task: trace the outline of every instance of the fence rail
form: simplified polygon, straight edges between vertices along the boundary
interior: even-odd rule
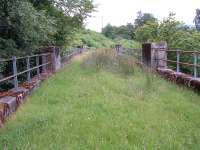
[[[68,51],[64,55],[60,61],[57,57],[61,56],[59,51],[59,56],[57,56],[56,48],[54,47],[50,47],[52,52],[44,53],[39,54],[35,55],[20,57],[14,57],[7,59],[0,59],[0,64],[4,65],[9,62],[9,71],[9,75],[5,76],[4,74],[5,77],[0,78],[0,84],[5,82],[8,81],[12,81],[14,88],[18,89],[19,85],[19,76],[26,74],[26,81],[31,82],[31,74],[34,70],[35,72],[35,76],[41,77],[40,76],[40,74],[43,73],[47,72],[47,67],[49,73],[56,70],[56,65],[61,63],[62,64],[69,61],[72,57],[83,52],[84,48],[82,47],[78,48],[74,48]],[[19,65],[20,61],[24,61],[23,65]],[[18,70],[22,69],[23,68],[22,72]],[[31,62],[33,63],[31,67]]]
[[[176,72],[181,72],[180,67],[181,69],[181,66],[193,67],[193,74],[194,78],[197,78],[199,74],[198,69],[199,67],[200,69],[200,64],[198,64],[199,56],[200,56],[200,52],[198,51],[192,51],[176,50],[168,50],[160,49],[156,49],[157,53],[159,51],[163,51],[167,53],[168,56],[169,52],[175,52],[176,54],[176,60],[166,59],[157,59],[157,61],[164,61],[168,63],[176,64]],[[194,57],[193,58],[193,63],[187,62],[185,62],[181,61],[181,54],[187,54],[187,55],[191,54],[190,56]]]
[[[42,57],[51,57],[51,53],[44,53],[42,54],[35,55],[20,57],[15,57],[8,59],[0,59],[0,64],[3,64],[7,62],[12,62],[12,75],[8,76],[9,77],[0,78],[0,83],[2,83],[9,80],[13,79],[13,83],[15,88],[18,88],[19,81],[18,78],[20,75],[27,74],[27,81],[30,82],[31,80],[31,73],[33,70],[37,70],[37,74],[39,77],[40,73],[40,69],[43,67],[45,67],[51,64],[51,61],[43,61],[48,59],[45,58],[45,59]],[[19,72],[18,70],[17,63],[19,60],[25,60],[26,62],[26,69],[22,71]],[[35,58],[36,65],[32,67],[30,65],[31,58]],[[42,60],[42,62],[39,61]],[[45,69],[44,70],[45,72]]]
[[[192,50],[187,51],[183,50],[179,50],[169,49],[167,50],[163,48],[158,48],[160,49],[153,49],[157,52],[166,52],[166,55],[169,56],[169,53],[176,53],[174,56],[176,60],[168,59],[165,58],[161,59],[155,58],[154,62],[155,60],[156,62],[160,61],[164,61],[171,64],[175,64],[176,66],[176,72],[181,72],[181,66],[186,67],[192,67],[193,69],[192,73],[194,78],[198,78],[198,77],[200,74],[199,69],[200,71],[200,63],[199,65],[200,57],[200,51],[190,51]],[[131,55],[137,59],[137,60],[142,62],[142,49],[130,49],[124,48],[117,46],[119,47],[116,47],[117,52],[121,53],[122,54]],[[184,54],[188,56],[188,55],[193,57],[193,63],[189,62],[190,61],[181,61],[181,55],[185,55]],[[168,66],[169,68],[169,65]]]

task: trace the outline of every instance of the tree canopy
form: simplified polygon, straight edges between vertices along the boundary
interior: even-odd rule
[[[157,21],[157,17],[156,19],[153,14],[149,13],[144,13],[141,11],[140,10],[137,14],[137,18],[135,20],[134,24],[135,28],[141,27],[142,26],[149,22],[156,22]]]
[[[126,24],[128,25],[124,25],[117,27],[118,26],[113,26],[109,24],[102,29],[102,33],[107,37],[113,39],[119,38],[126,39],[133,39],[134,37],[134,26],[130,23]]]
[[[200,9],[196,9],[196,15],[194,21],[195,25],[197,30],[200,31]]]
[[[75,34],[78,30],[82,28],[85,19],[90,16],[90,14],[94,9],[93,1],[91,0],[35,0],[0,0],[1,5],[0,6],[0,49],[1,57],[9,57],[13,55],[18,55],[29,54],[35,52],[37,48],[43,46],[54,45],[59,46],[63,48],[70,44]]]

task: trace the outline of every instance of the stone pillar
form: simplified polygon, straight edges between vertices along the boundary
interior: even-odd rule
[[[52,48],[53,52],[52,50],[52,56],[53,58],[52,59],[53,71],[56,71],[60,69],[61,67],[61,62],[60,49],[55,47]]]
[[[142,64],[143,64],[150,67],[151,65],[151,43],[144,43],[142,46]]]
[[[116,50],[118,54],[123,52],[123,48],[122,45],[118,44],[116,45],[115,46]]]
[[[46,66],[48,67],[43,67],[44,70],[42,71],[50,70],[54,72],[55,72],[61,68],[61,60],[60,49],[55,47],[48,47],[50,48],[46,48],[39,51],[42,53],[51,53],[51,56],[41,58],[43,59],[42,61],[43,63],[47,62],[51,62],[51,65]]]
[[[167,43],[165,42],[161,42],[157,43],[146,43],[142,45],[142,63],[145,65],[155,69],[160,68],[167,68],[167,62],[164,60],[167,60],[167,51],[166,53],[167,47]]]
[[[152,43],[151,46],[151,64],[152,64],[151,66],[156,69],[159,68],[167,68],[167,50],[166,52],[167,48],[167,43],[165,42],[161,42],[157,43]]]

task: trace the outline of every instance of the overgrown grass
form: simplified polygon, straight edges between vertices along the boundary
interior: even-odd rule
[[[167,82],[154,75],[150,74],[146,75],[146,73],[136,67],[133,75],[121,76],[118,72],[114,72],[103,69],[96,70],[91,67],[83,67],[82,62],[89,59],[76,59],[69,65],[63,68],[64,69],[47,81],[29,98],[27,102],[7,124],[5,128],[0,130],[0,149],[6,148],[11,149],[40,149],[45,150],[76,149],[94,149],[98,150],[123,149],[132,149],[138,150],[145,149],[152,150],[159,149],[166,150],[181,149],[198,150],[200,146],[200,97],[191,91],[178,87]]]
[[[136,67],[136,63],[133,58],[133,57],[125,55],[118,55],[114,49],[99,49],[101,50],[97,50],[93,52],[92,53],[92,54],[83,61],[83,67],[86,67],[86,69],[90,68],[90,69],[92,68],[97,70],[104,69],[107,71],[112,71],[110,72],[126,75],[133,75],[134,71],[134,70]]]

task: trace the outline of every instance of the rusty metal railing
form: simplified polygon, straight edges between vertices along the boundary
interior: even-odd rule
[[[156,51],[163,51],[167,53],[168,55],[171,52],[175,52],[176,54],[176,60],[166,59],[157,59],[159,62],[159,60],[162,61],[166,61],[168,63],[175,64],[176,66],[176,72],[181,72],[181,66],[188,67],[193,68],[193,74],[194,78],[197,78],[200,74],[198,71],[199,68],[200,70],[200,64],[198,64],[200,57],[199,59],[200,53],[199,51],[192,51],[176,50],[168,50],[156,49]],[[187,62],[185,62],[181,61],[181,54],[186,54],[193,57],[193,63]]]
[[[9,59],[0,59],[0,64],[2,64],[8,62],[12,62],[12,75],[6,77],[0,78],[0,83],[10,80],[14,80],[13,81],[14,86],[17,90],[19,82],[18,77],[19,76],[27,73],[27,81],[30,82],[31,80],[31,73],[34,69],[35,70],[37,71],[37,75],[40,76],[40,68],[44,67],[44,71],[46,70],[45,68],[52,63],[50,62],[52,61],[48,61],[48,63],[46,58],[51,56],[51,53],[44,53],[42,54],[34,55],[30,56],[20,57],[15,57],[15,56]],[[26,69],[22,71],[19,72],[18,69],[17,65],[17,61],[19,61],[20,60],[26,60]],[[31,58],[35,58],[36,64],[35,66],[31,67],[30,66],[30,60]],[[40,58],[42,58],[42,63],[40,63]]]

